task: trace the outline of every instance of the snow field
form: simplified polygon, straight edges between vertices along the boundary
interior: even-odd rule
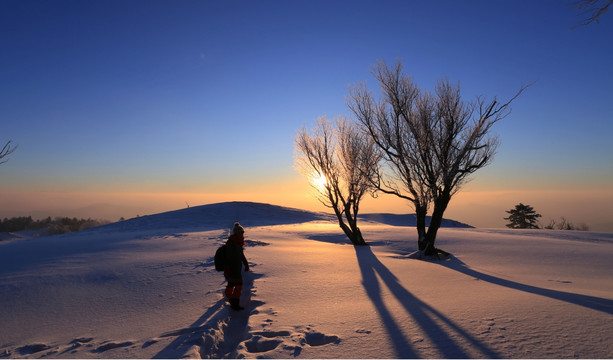
[[[601,357],[611,352],[612,343],[606,334],[611,332],[612,292],[597,290],[597,294],[608,293],[608,299],[592,296],[584,289],[600,281],[600,288],[610,289],[610,278],[594,278],[594,270],[612,273],[606,257],[611,255],[611,243],[590,244],[592,256],[576,257],[587,248],[584,241],[549,244],[547,238],[521,237],[518,244],[507,246],[516,250],[498,257],[494,241],[502,240],[488,235],[479,240],[479,230],[442,230],[440,246],[450,251],[465,252],[467,258],[486,259],[484,267],[471,268],[458,259],[439,263],[405,259],[411,247],[404,240],[407,229],[373,225],[361,227],[373,242],[374,246],[361,248],[350,247],[332,225],[303,224],[275,227],[283,236],[271,237],[271,229],[254,229],[249,233],[256,237],[267,236],[272,246],[248,250],[275,278],[268,280],[264,276],[258,283],[265,281],[257,294],[274,312],[274,316],[256,314],[250,317],[250,326],[255,327],[292,330],[297,324],[307,324],[321,332],[339,337],[339,342],[323,348],[303,348],[300,356],[342,358],[351,357],[374,358],[423,357],[433,358],[480,357]],[[527,249],[539,252],[541,246],[545,255],[556,251],[559,255],[522,264]],[[291,342],[281,342],[284,346],[271,349],[262,355],[269,357],[292,357],[284,348],[291,348]],[[474,234],[478,241],[469,244]],[[480,248],[491,250],[480,252]]]
[[[447,261],[418,261],[409,257],[415,247],[415,229],[363,221],[360,227],[371,247],[351,247],[335,223],[307,213],[276,210],[265,204],[231,204],[208,208],[192,208],[74,234],[0,243],[0,357],[21,358],[372,358],[610,358],[613,354],[613,276],[613,234],[555,231],[524,231],[497,229],[441,229],[436,245],[455,255]],[[246,225],[246,255],[253,271],[245,273],[241,312],[231,311],[223,297],[224,276],[214,270],[212,257],[217,247],[226,240],[227,229],[235,219]]]

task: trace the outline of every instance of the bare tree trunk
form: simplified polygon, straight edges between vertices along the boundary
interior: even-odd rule
[[[360,230],[357,226],[357,214],[356,216],[352,216],[352,215],[347,209],[345,213],[351,232],[350,240],[352,241],[353,245],[359,246],[366,245],[366,244],[363,238]]]
[[[357,226],[357,216],[352,216],[349,211],[345,210],[345,217],[347,220],[346,224],[342,213],[335,208],[334,208],[338,221],[339,226],[352,243],[354,245],[359,246],[366,245],[360,230]]]
[[[363,237],[359,228],[354,224],[354,225],[350,227],[352,228],[351,233],[350,239],[353,245],[358,246],[362,246],[366,245],[366,243]]]
[[[416,217],[416,225],[418,236],[418,249],[421,251],[425,250],[427,244],[426,241],[426,223],[427,207],[421,206],[415,203]]]
[[[350,222],[349,226],[343,222],[342,217],[339,221],[339,225],[347,237],[349,238],[353,245],[359,246],[366,245],[360,230],[357,226],[356,221]]]
[[[434,207],[432,216],[430,220],[430,224],[427,231],[424,252],[424,254],[430,256],[434,255],[438,253],[438,249],[435,248],[435,242],[438,230],[442,226],[443,215],[450,201],[451,197],[449,193],[444,193],[434,201]]]

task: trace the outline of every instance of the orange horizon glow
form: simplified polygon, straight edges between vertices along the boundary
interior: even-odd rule
[[[69,211],[96,205],[111,205],[125,208],[124,213],[116,213],[113,218],[109,218],[109,213],[101,213],[99,217],[114,221],[121,217],[128,218],[138,215],[144,215],[180,209],[185,207],[232,201],[251,201],[296,208],[310,211],[331,212],[316,199],[314,188],[307,179],[297,177],[286,181],[272,182],[251,187],[243,187],[239,190],[218,188],[214,191],[165,192],[107,191],[0,191],[0,202],[4,205],[0,212],[0,217],[23,216],[30,213],[53,212],[59,216],[62,211]],[[613,231],[613,222],[611,218],[613,211],[613,190],[497,190],[477,191],[473,190],[461,191],[453,197],[445,214],[445,218],[456,220],[477,227],[504,227],[506,222],[503,218],[508,215],[504,212],[520,202],[533,206],[538,213],[542,214],[541,225],[545,225],[551,220],[558,220],[561,216],[576,224],[586,223],[593,231]],[[388,213],[405,214],[415,212],[408,201],[387,195],[380,195],[374,199],[367,195],[362,201],[359,213]]]

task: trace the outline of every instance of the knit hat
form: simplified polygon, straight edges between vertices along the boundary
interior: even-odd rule
[[[235,222],[233,227],[230,233],[230,235],[239,235],[244,233],[245,232],[243,227],[241,226],[239,222]]]

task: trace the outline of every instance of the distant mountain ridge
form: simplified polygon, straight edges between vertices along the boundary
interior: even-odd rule
[[[103,227],[109,230],[129,230],[158,228],[171,229],[200,229],[204,230],[219,229],[228,229],[237,221],[243,225],[249,227],[294,224],[315,221],[337,221],[336,217],[332,214],[310,211],[264,203],[233,201],[196,206],[172,211],[138,217],[110,224]],[[415,226],[415,214],[398,214],[376,213],[374,214],[365,214],[358,216],[361,220],[377,222],[384,224],[396,226]],[[443,227],[471,227],[471,226],[452,220],[443,219]]]
[[[398,226],[408,226],[412,227],[416,226],[416,214],[402,214],[380,213],[371,213],[367,214],[359,215],[358,217],[365,220],[379,222],[387,225]],[[458,221],[447,219],[443,219],[442,222],[441,227],[466,228],[475,228],[472,226]],[[431,218],[430,216],[426,216],[426,226],[429,226]]]

